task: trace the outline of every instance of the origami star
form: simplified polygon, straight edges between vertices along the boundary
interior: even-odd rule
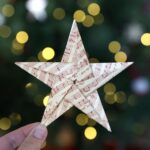
[[[87,57],[86,52],[76,23],[74,20],[72,27],[67,44],[63,57],[61,62],[17,62],[16,65],[17,65],[43,82],[50,87],[51,87],[51,91],[48,104],[45,110],[41,123],[47,126],[72,107],[74,106],[76,107],[107,129],[108,131],[112,131],[111,130],[110,126],[98,94],[97,89],[104,85],[108,81],[125,69],[132,64],[132,62],[120,63],[94,63],[90,64]]]

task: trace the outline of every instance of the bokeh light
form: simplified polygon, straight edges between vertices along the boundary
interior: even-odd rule
[[[96,3],[91,3],[90,5],[89,3],[88,9],[88,13],[93,16],[95,16],[99,14],[100,12],[100,6]]]
[[[25,87],[26,88],[31,88],[32,87],[32,83],[30,82],[26,84]]]
[[[104,86],[104,90],[105,94],[110,95],[114,94],[116,90],[116,88],[114,84],[112,83],[108,83]]]
[[[85,20],[86,16],[84,11],[80,10],[77,10],[75,11],[73,16],[76,21],[79,22],[83,22]]]
[[[87,125],[90,126],[95,126],[96,125],[96,121],[90,118],[89,117]]]
[[[12,125],[17,125],[21,122],[22,118],[20,114],[18,113],[12,113],[9,117],[11,121]]]
[[[87,124],[88,122],[88,116],[82,113],[80,114],[78,114],[76,118],[76,123],[81,126],[83,126]]]
[[[3,14],[0,13],[0,26],[4,24],[5,22],[5,16],[4,18]]]
[[[9,118],[5,117],[3,118],[1,118],[0,121],[0,129],[5,130],[6,130],[10,129],[11,125],[11,120]]]
[[[82,24],[86,27],[91,27],[94,23],[94,18],[92,16],[88,15],[86,15],[86,17]]]
[[[124,103],[125,102],[127,98],[125,93],[123,91],[119,91],[115,93],[114,98],[115,102],[116,102],[120,104]]]
[[[97,134],[97,132],[95,128],[93,127],[87,127],[84,132],[85,137],[89,140],[94,140],[96,138]]]
[[[57,8],[55,9],[54,9],[53,13],[53,17],[58,20],[60,20],[64,19],[65,15],[66,14],[64,9],[62,8]]]
[[[89,61],[91,63],[99,63],[99,59],[92,57],[94,58],[90,58]]]
[[[13,40],[12,43],[12,47],[11,52],[16,55],[20,55],[23,54],[24,50],[24,44],[21,44],[19,43],[15,40]]]
[[[1,25],[3,26],[0,26],[0,36],[3,38],[8,38],[10,36],[11,32],[11,28],[5,25]]]
[[[108,46],[109,51],[113,53],[117,53],[121,48],[121,44],[117,41],[111,41]]]
[[[13,6],[9,4],[7,4],[2,7],[2,12],[4,16],[9,17],[13,16],[15,12],[15,10]]]
[[[141,43],[145,46],[150,46],[150,33],[144,33],[141,37]]]
[[[121,52],[117,52],[114,57],[115,61],[118,62],[126,62],[127,60],[127,56],[125,52],[119,51]]]
[[[29,37],[27,32],[23,31],[19,31],[16,35],[16,39],[18,43],[23,44],[24,44],[28,41]]]
[[[43,101],[43,105],[46,107],[48,105],[49,99],[50,96],[48,95],[44,97]]]
[[[104,20],[104,16],[101,14],[94,16],[94,24],[98,25],[103,24]]]
[[[106,103],[110,104],[110,105],[115,103],[115,101],[114,94],[108,95],[106,94],[104,98],[106,102]]]
[[[54,49],[50,47],[47,47],[43,49],[42,52],[42,57],[46,60],[50,60],[54,58],[55,54],[55,53]]]

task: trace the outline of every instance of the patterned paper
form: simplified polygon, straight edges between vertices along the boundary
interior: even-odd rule
[[[44,113],[41,123],[47,126],[55,120],[72,107],[74,106],[76,107],[107,129],[108,131],[112,131],[111,130],[110,126],[98,94],[97,89],[99,88],[118,74],[132,64],[132,62],[120,63],[96,63],[90,64],[87,57],[86,52],[76,23],[74,20],[72,27],[67,44],[63,57],[61,62],[17,62],[16,65],[17,65],[43,82],[47,85],[52,88],[50,95],[49,101]]]

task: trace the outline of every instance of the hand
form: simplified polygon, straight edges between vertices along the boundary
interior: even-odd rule
[[[28,125],[18,129],[0,138],[0,149],[3,150],[35,150],[40,150],[47,136],[47,128],[39,123],[34,123],[29,125]]]

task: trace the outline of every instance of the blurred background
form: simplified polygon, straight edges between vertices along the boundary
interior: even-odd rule
[[[98,90],[112,129],[112,133],[109,132],[75,108],[71,109],[49,126],[49,135],[47,141],[43,146],[45,150],[91,150],[92,148],[96,150],[150,150],[150,58],[150,0],[117,0],[113,1],[97,0],[0,0],[0,134],[1,136],[9,132],[26,124],[40,121],[48,100],[48,96],[50,92],[50,88],[13,64],[17,61],[60,61],[63,54],[71,27],[73,19],[77,20],[79,28],[90,62],[119,62],[134,61],[135,63],[108,83]]]

